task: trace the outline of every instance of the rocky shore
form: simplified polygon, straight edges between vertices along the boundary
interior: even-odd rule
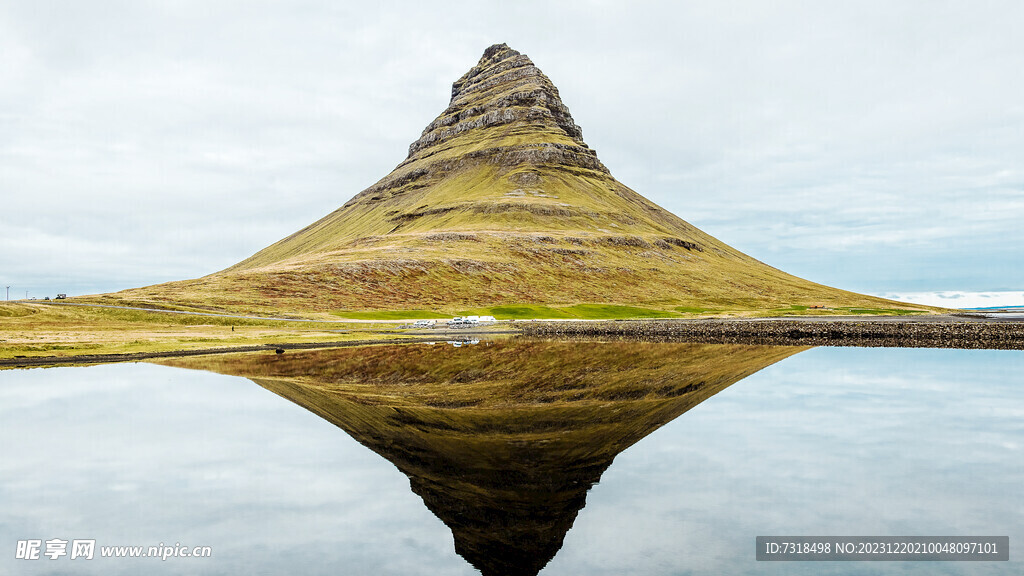
[[[928,348],[1003,349],[1024,350],[1024,321],[989,321],[984,319],[949,316],[941,317],[828,319],[824,318],[780,319],[636,320],[583,322],[531,322],[518,326],[524,335],[538,337],[591,337],[656,341],[679,341],[709,343],[809,346],[903,347]]]

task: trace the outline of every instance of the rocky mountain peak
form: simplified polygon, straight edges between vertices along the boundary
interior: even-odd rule
[[[454,102],[456,98],[461,92],[463,87],[473,78],[493,66],[505,60],[519,59],[520,62],[533,66],[533,64],[528,57],[502,43],[492,45],[485,50],[477,65],[472,68],[460,79],[453,83],[451,101]]]
[[[512,145],[559,145],[578,149],[582,154],[593,155],[582,139],[582,132],[563,103],[555,86],[527,56],[503,44],[495,44],[486,49],[478,63],[453,84],[449,107],[423,130],[420,138],[410,145],[408,159],[428,158],[439,152],[460,148],[475,148],[482,142],[506,148]]]

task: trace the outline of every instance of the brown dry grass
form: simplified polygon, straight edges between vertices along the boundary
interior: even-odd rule
[[[270,343],[287,343],[353,339],[360,338],[358,330],[373,329],[372,325],[357,326],[311,322],[307,323],[292,323],[164,314],[134,311],[52,305],[37,303],[5,303],[0,306],[0,358],[43,356],[63,356],[200,349],[225,346]],[[349,334],[333,331],[351,329]]]

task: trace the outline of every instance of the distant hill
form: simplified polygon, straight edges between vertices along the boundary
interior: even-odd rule
[[[115,296],[136,301],[200,303],[226,309],[271,310],[452,309],[510,304],[566,305],[596,303],[735,309],[767,309],[808,306],[909,308],[913,306],[847,292],[796,278],[745,255],[658,206],[616,180],[588,146],[554,85],[526,56],[501,43],[487,48],[478,64],[453,84],[450,104],[409,147],[409,156],[384,178],[320,220],[220,272],[195,280],[176,282],[122,292]]]

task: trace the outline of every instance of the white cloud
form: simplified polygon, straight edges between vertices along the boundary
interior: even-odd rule
[[[951,308],[983,308],[1006,307],[1024,307],[1024,291],[978,292],[948,291],[932,292],[886,293],[877,295],[895,300]]]
[[[58,250],[54,237],[83,248],[115,237],[134,268],[124,268],[101,246],[94,267],[74,271],[81,284],[112,290],[183,276],[198,277],[235,262],[333,210],[404,160],[406,147],[447,104],[449,85],[474,63],[488,44],[504,41],[531,56],[558,86],[587,140],[621,181],[712,234],[780,268],[851,289],[1017,289],[1024,285],[1024,231],[1017,224],[1024,209],[1024,87],[1023,5],[1007,1],[981,5],[871,2],[843,5],[799,2],[695,3],[522,2],[511,5],[389,3],[351,7],[321,1],[301,4],[207,2],[110,4],[104,9],[41,1],[0,6],[0,230],[30,227],[36,253]],[[40,286],[63,271],[36,267],[31,252],[5,243],[0,260],[6,283]]]

